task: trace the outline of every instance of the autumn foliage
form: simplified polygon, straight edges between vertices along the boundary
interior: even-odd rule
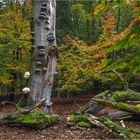
[[[56,82],[54,87],[56,92],[63,93],[83,93],[94,89],[96,84],[102,87],[110,85],[111,81],[115,85],[116,82],[121,83],[113,73],[109,72],[113,69],[115,69],[121,73],[126,81],[130,81],[130,83],[135,84],[134,79],[139,78],[140,66],[140,26],[139,28],[140,20],[140,12],[139,1],[134,0],[130,1],[126,0],[127,1],[121,1],[81,2],[69,2],[65,3],[65,7],[62,3],[58,2],[57,7],[57,27],[56,31],[57,35],[59,53],[57,69],[58,74],[55,77]],[[31,46],[30,41],[30,27],[31,5],[29,4],[24,5],[14,4],[9,4],[6,8],[2,9],[0,16],[1,20],[0,25],[0,73],[0,83],[5,84],[12,84],[11,74],[16,73],[22,76],[25,71],[29,70],[30,50]],[[19,78],[15,81],[19,84]],[[61,11],[61,6],[65,10]]]

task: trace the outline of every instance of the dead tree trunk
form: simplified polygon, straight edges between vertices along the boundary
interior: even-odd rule
[[[134,114],[140,115],[139,105],[140,97],[140,93],[129,89],[130,90],[124,91],[119,91],[113,92],[109,91],[105,91],[95,96],[92,100],[79,110],[80,113],[90,113],[96,115],[104,108],[107,106],[111,107],[127,112]],[[114,114],[113,117],[110,113],[111,116],[109,116],[114,118],[114,117],[114,115],[116,116],[120,117],[121,116],[125,114],[123,113],[122,113],[118,115],[120,116]],[[130,104],[132,100],[133,102],[131,103],[136,103],[136,105],[135,106],[131,104]],[[124,115],[127,116],[130,114],[128,114]],[[128,103],[125,103],[126,102]]]
[[[31,72],[32,76],[31,87],[31,92],[34,103],[39,102],[40,98],[45,97],[46,101],[43,107],[42,108],[45,113],[49,114],[53,113],[51,111],[51,105],[52,105],[50,97],[51,97],[51,93],[55,71],[57,56],[56,40],[55,33],[55,22],[56,8],[56,4],[55,0],[33,0],[33,16],[31,26],[32,33],[31,31],[32,37],[32,44],[31,65]]]

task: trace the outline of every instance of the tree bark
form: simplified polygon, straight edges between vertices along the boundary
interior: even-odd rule
[[[51,94],[53,83],[55,71],[55,69],[57,61],[57,50],[56,46],[55,27],[55,22],[56,8],[56,4],[55,0],[34,0],[33,3],[33,16],[31,25],[32,33],[31,31],[32,37],[31,41],[32,41],[33,46],[32,44],[31,64],[31,71],[32,75],[31,88],[31,92],[34,103],[38,102],[42,97],[46,98],[46,103],[45,101],[43,108],[42,106],[43,111],[47,114],[51,114],[52,113],[51,108],[52,103],[51,102]]]

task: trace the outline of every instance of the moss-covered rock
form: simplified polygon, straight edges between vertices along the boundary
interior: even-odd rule
[[[53,124],[59,120],[59,116],[57,115],[47,115],[41,111],[40,110],[36,110],[30,113],[26,114],[24,114],[14,115],[11,119],[24,126],[27,127],[35,129],[42,129]]]

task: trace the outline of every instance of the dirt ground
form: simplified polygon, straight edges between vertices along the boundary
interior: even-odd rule
[[[63,139],[68,140],[75,140],[79,139],[86,140],[102,139],[104,140],[113,139],[117,138],[110,132],[106,132],[106,131],[99,128],[87,129],[78,129],[80,130],[70,129],[66,124],[66,118],[71,114],[77,110],[82,106],[87,103],[89,99],[85,100],[84,98],[82,101],[68,102],[67,102],[63,100],[59,101],[55,99],[53,107],[54,113],[56,113],[60,115],[61,119],[56,125],[49,127],[43,130],[34,130],[16,127],[2,126],[0,126],[0,140],[6,139],[7,140],[16,140],[14,139],[23,140],[32,140],[51,139],[49,140],[55,139],[59,140]],[[8,111],[8,108],[7,109]]]
[[[67,140],[71,139],[91,139],[111,139],[115,138],[111,133],[107,133],[103,130],[98,128],[88,129],[83,129],[77,130],[68,128],[68,127],[66,124],[66,119],[68,116],[69,115],[80,108],[80,106],[84,105],[88,100],[78,101],[74,103],[75,102],[66,102],[54,100],[54,104],[53,107],[54,113],[56,113],[60,115],[61,116],[61,120],[55,125],[47,128],[43,130],[34,130],[16,127],[2,126],[0,126],[0,140],[7,139],[5,140],[19,139],[17,140],[24,139],[34,140],[47,139],[56,139],[58,140],[63,139]]]

